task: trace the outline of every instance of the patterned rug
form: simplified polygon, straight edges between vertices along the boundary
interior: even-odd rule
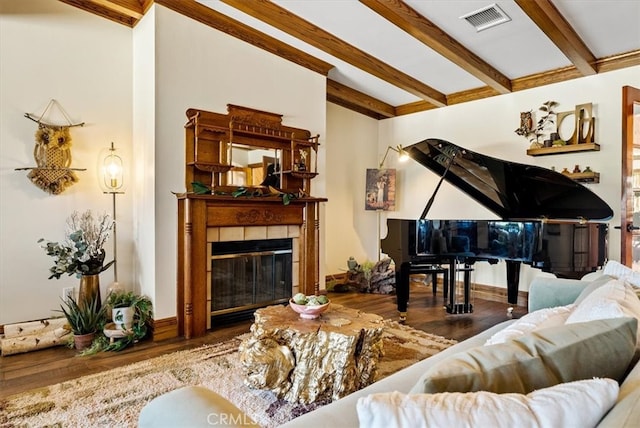
[[[135,427],[139,413],[146,403],[162,394],[187,385],[201,385],[217,392],[228,399],[263,427],[274,427],[323,405],[319,403],[308,405],[293,404],[277,399],[271,392],[252,390],[243,384],[243,373],[238,356],[238,347],[246,334],[225,342],[204,346],[191,350],[177,352],[119,368],[0,399],[0,427]],[[378,380],[418,361],[444,350],[457,342],[401,325],[394,321],[385,321],[384,344],[384,356],[378,365]]]

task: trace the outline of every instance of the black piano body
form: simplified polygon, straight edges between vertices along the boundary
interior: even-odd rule
[[[508,302],[515,304],[517,300],[520,267],[522,263],[563,277],[576,278],[603,266],[607,257],[607,243],[608,225],[604,222],[613,216],[613,211],[604,201],[584,186],[557,172],[534,166],[501,160],[473,152],[443,140],[429,139],[405,148],[410,157],[433,171],[499,216],[499,220],[425,219],[432,197],[420,219],[387,219],[387,236],[381,240],[381,250],[395,261],[397,304],[401,319],[405,318],[409,296],[409,277],[412,272],[424,272],[424,266],[447,264],[450,269],[448,277],[451,285],[455,284],[457,266],[468,267],[478,261],[493,263],[504,260],[506,264]],[[453,289],[447,311],[451,313],[470,312],[468,275],[465,279],[465,302],[456,306],[453,301]]]
[[[390,256],[396,264],[396,287],[398,310],[403,318],[406,313],[409,296],[409,277],[412,273],[429,271],[426,267],[447,265],[449,270],[447,277],[451,279],[450,284],[456,283],[456,264],[462,265],[464,270],[478,261],[485,261],[492,264],[505,260],[507,272],[507,301],[516,304],[518,294],[520,265],[524,263],[561,277],[578,278],[601,267],[606,262],[608,225],[604,223],[595,223],[535,221],[463,220],[421,220],[387,219],[388,233],[381,246],[383,252]],[[473,312],[469,300],[469,290],[465,290],[464,302],[455,304],[453,292],[446,307],[449,313],[460,313]]]

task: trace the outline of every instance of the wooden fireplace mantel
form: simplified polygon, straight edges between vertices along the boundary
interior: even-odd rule
[[[207,276],[208,263],[207,256],[207,227],[240,227],[253,226],[296,225],[300,227],[300,269],[299,276],[300,292],[307,294],[319,294],[319,203],[327,200],[322,198],[302,198],[294,200],[288,205],[284,205],[281,199],[276,197],[240,198],[208,195],[178,194],[178,262],[177,295],[178,333],[188,338],[205,335],[207,328],[207,320],[210,315],[210,310],[207,306],[207,291],[209,286]]]

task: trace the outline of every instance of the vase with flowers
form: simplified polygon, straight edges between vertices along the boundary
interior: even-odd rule
[[[49,279],[55,278],[59,279],[63,274],[74,275],[80,278],[80,284],[78,302],[81,306],[96,299],[100,303],[99,274],[107,269],[113,264],[115,260],[105,263],[106,254],[104,247],[113,227],[113,222],[108,214],[95,215],[88,209],[83,214],[75,211],[66,220],[67,225],[64,242],[45,241],[43,238],[38,241],[49,256],[54,257],[54,265],[49,270],[50,274]]]

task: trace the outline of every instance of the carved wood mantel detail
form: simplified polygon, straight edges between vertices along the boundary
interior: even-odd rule
[[[282,226],[295,227],[299,230],[299,263],[296,281],[299,291],[308,294],[317,294],[319,290],[319,247],[320,237],[319,204],[327,199],[310,197],[310,181],[316,176],[316,154],[318,137],[311,137],[309,131],[286,126],[281,123],[281,115],[229,105],[229,115],[224,115],[192,109],[187,110],[185,185],[190,190],[192,182],[197,181],[210,185],[214,190],[213,194],[178,193],[178,258],[177,303],[178,333],[188,338],[205,335],[212,311],[207,302],[207,295],[210,285],[207,270],[211,262],[207,257],[208,231],[212,228],[234,228]],[[280,164],[282,191],[300,191],[286,206],[280,195],[272,194],[250,197],[232,197],[225,174],[232,169],[227,155],[237,138],[240,144],[278,150],[281,155],[278,159]],[[304,171],[297,170],[295,156],[304,152],[308,162]]]

